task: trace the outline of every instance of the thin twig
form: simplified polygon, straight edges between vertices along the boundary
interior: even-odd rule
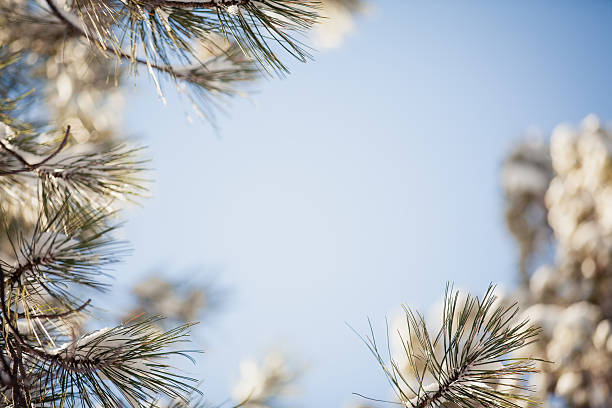
[[[63,138],[60,144],[57,148],[57,149],[44,159],[40,162],[33,165],[29,166],[31,171],[43,165],[55,157],[64,148],[68,140],[69,134],[71,129],[70,125],[67,125],[67,128]]]
[[[77,308],[69,310],[65,312],[53,314],[44,314],[32,315],[26,316],[32,319],[37,318],[62,318],[81,311],[91,303],[91,299],[88,299],[86,302]],[[25,313],[20,313],[19,316],[21,318],[26,317]]]
[[[28,163],[23,157],[16,152],[11,149],[0,139],[0,147],[8,153],[10,154],[23,164],[22,168],[10,170],[0,170],[0,175],[9,175],[32,171],[37,169],[47,163],[63,150],[67,143],[71,127],[67,124],[67,128],[63,137],[59,145],[51,154],[41,161],[37,163],[33,164]]]

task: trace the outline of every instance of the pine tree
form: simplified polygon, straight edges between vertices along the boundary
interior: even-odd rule
[[[171,327],[156,316],[139,316],[115,326],[89,331],[83,320],[94,311],[95,293],[111,290],[107,276],[130,247],[116,238],[123,202],[136,201],[146,190],[146,153],[119,138],[120,86],[140,69],[148,73],[163,101],[167,82],[188,99],[199,115],[213,123],[215,109],[240,91],[240,85],[263,75],[286,75],[285,56],[306,62],[311,56],[302,38],[318,20],[319,4],[307,0],[0,0],[0,283],[0,314],[3,324],[0,339],[0,405],[12,407],[103,407],[200,406],[206,402],[199,395],[197,379],[182,375],[170,366],[174,357],[191,357],[191,347],[185,344],[191,323]],[[480,300],[469,297],[459,306],[457,296],[449,289],[442,326],[433,338],[420,315],[405,311],[410,335],[402,344],[415,380],[407,380],[394,362],[383,367],[403,404],[419,407],[455,404],[459,406],[512,407],[524,399],[522,381],[533,369],[532,360],[511,358],[510,354],[530,343],[538,331],[524,321],[515,322],[516,307],[497,305],[491,290]],[[246,403],[261,406],[292,377],[279,369],[278,360],[269,360],[270,388],[242,394]],[[324,4],[350,12],[362,7],[356,0],[330,0]],[[144,312],[158,312],[152,292],[139,288]],[[172,316],[177,322],[193,319],[192,307]],[[369,345],[381,363],[382,358],[373,339]]]

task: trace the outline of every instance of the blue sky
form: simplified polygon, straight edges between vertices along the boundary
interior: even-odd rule
[[[205,125],[187,123],[182,106],[168,88],[169,106],[162,107],[151,84],[144,80],[128,97],[127,130],[149,146],[155,182],[150,199],[126,214],[129,220],[124,233],[136,250],[119,268],[117,285],[133,282],[152,269],[196,282],[215,282],[231,291],[223,310],[196,330],[196,339],[206,351],[192,371],[204,380],[204,390],[213,401],[220,402],[229,394],[229,383],[237,378],[239,360],[246,356],[262,357],[268,349],[280,346],[306,367],[296,407],[345,406],[356,399],[351,392],[386,398],[391,393],[371,356],[345,323],[365,332],[369,315],[383,336],[384,318],[394,314],[402,303],[424,309],[441,296],[446,281],[480,292],[492,281],[511,289],[516,277],[516,251],[503,226],[503,203],[499,180],[501,162],[513,144],[535,128],[547,134],[559,122],[577,123],[590,112],[612,120],[611,73],[612,3],[604,1],[384,1],[374,4],[374,13],[358,20],[356,31],[339,50],[317,53],[314,63],[292,65],[293,74],[284,80],[261,80],[251,100],[236,100],[225,116],[220,116],[218,134]]]

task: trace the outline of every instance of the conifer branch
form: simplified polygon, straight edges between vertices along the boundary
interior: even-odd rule
[[[166,332],[159,332],[153,318],[134,324],[102,329],[66,343],[58,348],[47,350],[32,346],[22,335],[11,317],[7,307],[4,270],[0,264],[0,281],[2,285],[0,292],[0,307],[2,314],[2,319],[16,339],[15,345],[17,352],[13,352],[13,359],[24,379],[26,373],[24,364],[34,367],[47,379],[39,384],[44,388],[36,391],[40,395],[45,395],[45,401],[65,401],[67,397],[79,400],[86,406],[91,407],[94,401],[107,406],[121,406],[121,398],[117,392],[129,401],[132,406],[140,406],[141,402],[154,401],[158,393],[185,400],[190,393],[198,391],[192,384],[194,379],[179,375],[170,375],[169,366],[159,360],[172,355],[179,355],[189,358],[190,351],[172,351],[164,350],[170,345],[184,341],[185,333],[190,325],[181,326]],[[108,380],[113,384],[114,389],[104,383]],[[29,402],[24,405],[14,406],[29,406]]]
[[[106,275],[105,269],[118,260],[119,256],[127,252],[124,244],[113,239],[109,236],[116,226],[107,226],[106,215],[82,210],[76,214],[68,210],[70,204],[66,202],[52,214],[41,216],[35,226],[30,239],[19,237],[19,248],[15,249],[16,264],[12,266],[6,261],[0,260],[0,266],[4,265],[8,276],[7,283],[10,291],[15,285],[19,291],[24,287],[37,296],[49,296],[72,308],[81,303],[71,290],[71,285],[78,285],[102,291],[109,286],[100,282],[100,277]]]
[[[392,357],[387,363],[381,354],[372,333],[370,337],[362,338],[381,366],[401,403],[412,408],[438,407],[453,404],[458,407],[509,408],[520,408],[522,402],[532,402],[529,397],[530,390],[526,384],[527,377],[536,371],[535,366],[536,358],[515,358],[512,354],[536,340],[540,330],[529,325],[528,321],[515,321],[518,310],[517,304],[506,306],[498,304],[494,295],[494,287],[490,286],[482,300],[468,296],[460,306],[458,293],[447,287],[440,330],[431,334],[423,316],[405,307],[407,335],[397,332],[408,364],[405,368]]]
[[[153,318],[136,324],[102,329],[83,336],[52,350],[41,350],[27,346],[27,351],[43,361],[38,361],[38,368],[48,373],[49,381],[44,384],[46,393],[50,394],[52,400],[71,398],[78,400],[85,406],[92,407],[96,402],[106,406],[122,406],[120,401],[124,398],[133,406],[141,406],[156,400],[157,395],[163,394],[186,401],[188,395],[197,391],[193,385],[195,380],[182,375],[170,374],[168,366],[161,361],[172,355],[180,355],[189,358],[188,351],[172,351],[164,350],[170,345],[184,341],[185,331],[190,326],[182,326],[166,332],[158,332]]]
[[[185,89],[178,84],[185,83],[190,86],[203,104],[193,104],[199,114],[212,121],[213,117],[211,109],[219,106],[211,96],[234,96],[237,92],[234,87],[237,83],[254,80],[258,75],[259,71],[253,62],[243,54],[240,46],[234,42],[224,49],[215,44],[212,56],[202,59],[185,39],[179,39],[180,35],[174,32],[179,31],[186,35],[185,29],[179,26],[170,24],[169,17],[161,11],[152,13],[154,22],[142,27],[133,26],[132,30],[138,30],[143,37],[141,40],[146,58],[138,57],[134,51],[137,39],[134,37],[130,46],[132,52],[123,51],[122,44],[102,38],[87,29],[76,16],[67,11],[61,11],[54,0],[45,0],[54,15],[72,31],[85,38],[105,54],[133,64],[134,72],[138,64],[148,69],[157,87],[159,95],[163,97],[161,87],[154,71],[167,75],[175,81],[179,89]],[[173,63],[162,48],[164,43],[180,44],[179,59],[186,62],[182,65]],[[156,36],[169,36],[161,44],[155,43],[152,50],[144,36],[148,31]],[[210,35],[217,35],[212,31],[205,35],[205,29],[193,39],[197,42],[207,42]],[[152,5],[156,9],[165,5],[156,3]],[[189,8],[198,8],[195,3]],[[113,17],[118,23],[120,17]],[[99,33],[100,29],[93,27]],[[134,25],[135,21],[128,24]]]
[[[54,0],[46,0],[51,12],[72,30],[85,37],[97,47],[105,52],[135,63],[145,65],[151,70],[156,70],[172,75],[176,68],[172,62],[172,55],[185,62],[196,57],[193,53],[191,42],[205,40],[213,35],[221,35],[228,41],[237,43],[246,56],[259,62],[264,69],[270,72],[287,73],[287,69],[270,44],[276,43],[289,54],[303,62],[311,57],[304,46],[293,37],[297,34],[301,34],[312,26],[318,18],[316,11],[317,4],[310,0],[303,1],[295,0],[236,0],[203,2],[151,0],[128,0],[124,1],[106,0],[101,4],[90,0],[78,3],[75,13],[61,10]],[[123,34],[119,40],[115,32],[127,33],[128,45],[124,48]],[[138,57],[135,51],[141,47],[145,57]]]
[[[68,127],[58,147],[40,161],[31,164],[15,149],[11,148],[0,138],[0,152],[5,151],[9,157],[19,157],[19,160],[8,160],[0,163],[0,176],[9,176],[11,182],[0,184],[0,191],[4,189],[8,193],[8,197],[12,197],[11,191],[33,180],[39,184],[43,207],[47,213],[64,206],[67,201],[71,204],[64,209],[73,213],[78,213],[82,207],[92,206],[96,211],[111,212],[113,200],[132,200],[146,190],[142,184],[147,181],[137,175],[145,170],[144,161],[136,158],[142,148],[130,148],[121,144],[107,147],[93,153],[67,154],[59,155],[66,146],[70,130]],[[23,140],[15,138],[10,141],[18,148],[22,142],[28,142],[29,138]],[[23,164],[16,167],[16,161]]]

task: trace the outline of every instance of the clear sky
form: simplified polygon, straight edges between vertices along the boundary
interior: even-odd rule
[[[118,285],[132,282],[152,269],[196,282],[215,282],[231,292],[219,314],[196,329],[196,339],[206,351],[192,371],[204,380],[203,389],[214,402],[222,402],[238,374],[238,363],[244,356],[263,357],[267,349],[281,346],[307,368],[301,383],[300,407],[343,407],[356,400],[352,391],[386,399],[391,392],[375,362],[345,321],[364,333],[370,316],[383,337],[384,316],[394,316],[402,303],[425,309],[442,295],[446,280],[479,292],[491,281],[512,289],[516,275],[516,251],[505,230],[499,175],[503,156],[528,130],[539,129],[545,134],[560,122],[577,123],[590,112],[612,120],[612,1],[397,1],[373,3],[374,13],[358,20],[357,29],[340,49],[316,54],[316,61],[305,65],[293,64],[293,74],[286,79],[262,81],[251,101],[236,100],[225,116],[219,116],[219,132],[185,121],[184,108],[168,89],[169,107],[161,107],[151,84],[144,80],[128,98],[127,130],[149,145],[155,182],[151,199],[126,214],[129,221],[124,232],[136,250],[118,269]]]

